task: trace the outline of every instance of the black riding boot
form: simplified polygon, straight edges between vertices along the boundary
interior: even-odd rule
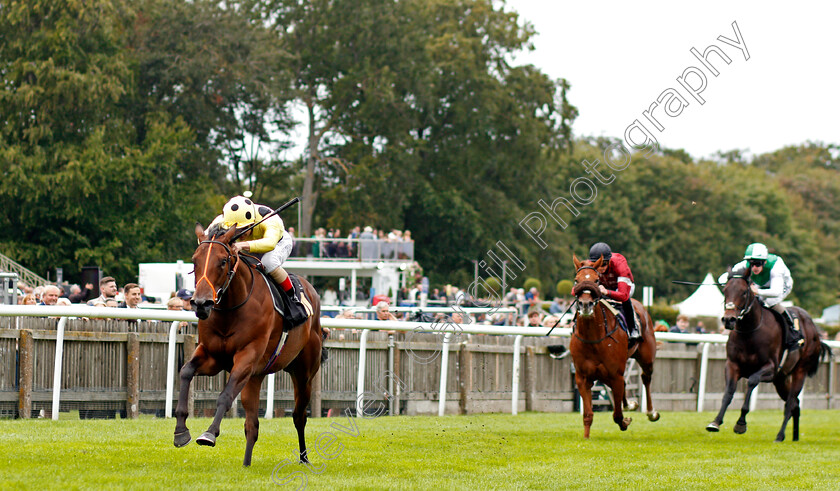
[[[789,351],[794,351],[800,349],[804,343],[804,339],[800,330],[796,327],[793,319],[788,311],[784,310],[782,317],[785,321],[787,333],[785,348]]]
[[[641,338],[641,331],[637,328],[635,318],[635,313],[632,304],[632,300],[627,301],[622,303],[622,307],[624,315],[628,330],[628,338],[632,341],[637,340]]]
[[[283,292],[285,296],[285,316],[291,325],[293,327],[302,324],[309,317],[306,309],[300,300],[300,292],[298,292],[293,288],[291,291]]]

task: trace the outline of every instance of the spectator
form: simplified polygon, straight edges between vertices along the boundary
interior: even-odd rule
[[[549,310],[549,314],[562,314],[567,308],[564,301],[558,297],[554,297],[550,305]]]
[[[101,298],[98,298],[91,300],[88,304],[95,307],[107,307],[106,302],[100,299]]]
[[[43,290],[42,296],[42,300],[40,305],[55,305],[61,293],[61,291],[57,286],[53,285],[46,285]]]
[[[167,310],[174,311],[183,311],[183,300],[176,296],[172,296],[167,302],[166,306]]]
[[[326,305],[331,306],[338,304],[338,297],[336,291],[331,286],[327,286],[322,297],[322,305]]]
[[[386,301],[379,301],[376,306],[376,316],[378,320],[389,321],[399,321],[394,314],[390,312],[390,304]]]
[[[657,332],[670,332],[670,327],[667,322],[663,319],[662,319],[655,321],[655,327],[654,331]]]
[[[120,306],[116,298],[107,298],[104,303],[106,307],[116,308]]]
[[[58,306],[68,306],[72,305],[72,303],[69,299],[64,297],[59,297],[61,298],[58,298],[55,305]]]
[[[119,306],[126,308],[137,308],[142,299],[141,290],[140,285],[133,283],[128,283],[123,287],[124,297],[124,302]]]
[[[118,292],[117,284],[114,278],[109,276],[106,276],[100,280],[99,285],[101,295],[95,300],[100,300],[104,304],[106,304],[108,299],[115,299]],[[93,305],[94,300],[88,301],[88,305]]]
[[[705,326],[703,322],[702,321],[698,321],[696,327],[696,332],[704,334],[709,332],[705,329]]]
[[[70,292],[67,298],[73,303],[80,303],[85,302],[87,298],[93,290],[93,283],[86,283],[83,290],[79,285],[75,284],[70,286]]]
[[[689,321],[686,315],[681,314],[677,316],[676,324],[670,328],[670,332],[675,333],[687,333],[689,326]]]
[[[289,257],[298,257],[299,253],[298,249],[298,245],[294,238],[296,238],[295,234],[295,230],[293,227],[289,227],[286,232],[293,243],[292,250]]]
[[[37,299],[36,299],[34,294],[30,293],[26,293],[21,299],[20,304],[23,305],[37,305],[38,303]]]
[[[536,327],[541,326],[542,322],[542,316],[538,309],[534,308],[529,311],[527,316],[528,320],[527,327]]]
[[[182,310],[192,310],[191,305],[191,299],[194,293],[190,290],[185,289],[181,289],[176,293],[176,297],[182,300]]]

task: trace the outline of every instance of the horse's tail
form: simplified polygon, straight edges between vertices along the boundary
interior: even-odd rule
[[[831,349],[825,342],[820,341],[820,350],[818,356],[813,357],[811,364],[808,368],[808,376],[811,377],[815,375],[819,367],[820,363],[824,361],[833,357]]]
[[[322,366],[328,359],[329,357],[329,350],[326,346],[325,343],[330,334],[330,330],[326,328],[322,328],[322,338],[321,361]]]

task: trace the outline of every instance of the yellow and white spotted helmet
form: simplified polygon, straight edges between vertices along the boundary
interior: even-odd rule
[[[243,196],[236,196],[229,200],[223,207],[223,222],[222,224],[224,228],[230,228],[235,225],[242,227],[254,223],[257,217],[256,206],[251,199]]]

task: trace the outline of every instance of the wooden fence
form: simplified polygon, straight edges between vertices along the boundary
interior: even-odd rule
[[[60,411],[78,410],[81,418],[131,416],[143,413],[162,415],[165,404],[166,365],[169,322],[70,319],[65,329]],[[442,334],[388,333],[373,331],[368,336],[364,387],[373,389],[382,402],[390,403],[395,414],[436,414],[439,400]],[[50,416],[51,407],[57,319],[30,317],[0,318],[0,416]],[[511,411],[514,336],[476,335],[460,334],[450,344],[446,390],[446,414]],[[546,345],[568,343],[568,339],[525,337],[521,345],[522,367],[519,373],[518,410],[564,412],[576,410],[576,397],[570,356],[559,361],[548,356]],[[702,344],[665,343],[659,347],[652,388],[654,403],[658,410],[696,411]],[[359,332],[335,329],[326,344],[330,357],[320,372],[313,404],[316,416],[355,407],[359,354]],[[803,408],[840,409],[838,357],[823,363],[816,376],[806,381]],[[196,377],[192,384],[191,405],[194,414],[211,416],[225,381],[225,373],[212,377]],[[724,345],[712,345],[704,406],[706,410],[718,409],[724,388]],[[291,379],[281,371],[276,378],[274,394],[274,416],[290,415],[293,401]],[[177,335],[178,368],[195,347],[197,336],[192,324]],[[782,404],[769,384],[760,384],[757,408],[782,408]],[[393,397],[385,398],[390,373],[395,374]],[[742,384],[732,407],[739,407],[743,389]],[[177,371],[174,400],[178,393]],[[628,383],[639,385],[634,376]],[[261,415],[266,410],[263,396]]]

